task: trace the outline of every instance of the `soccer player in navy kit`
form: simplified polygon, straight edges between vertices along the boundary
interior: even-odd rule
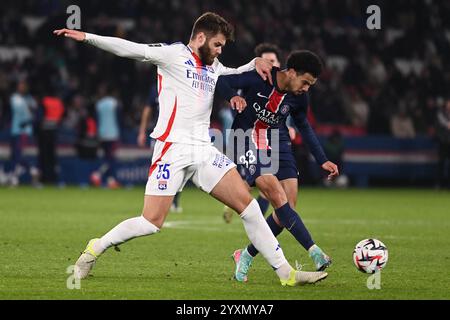
[[[249,133],[250,139],[245,144],[245,154],[235,154],[238,165],[244,165],[246,172],[246,180],[250,186],[256,186],[267,198],[275,209],[275,213],[267,218],[267,222],[275,236],[279,235],[285,226],[309,253],[317,270],[323,270],[331,264],[331,260],[314,242],[298,214],[294,211],[298,185],[298,173],[291,147],[291,142],[286,125],[286,118],[290,115],[309,147],[316,160],[323,169],[329,172],[329,180],[339,174],[337,166],[327,159],[319,142],[306,117],[309,103],[307,92],[311,86],[315,84],[322,69],[322,64],[319,58],[313,53],[309,51],[295,51],[288,56],[287,67],[284,71],[277,68],[272,69],[273,86],[263,80],[254,72],[248,72],[238,75],[220,76],[217,85],[217,89],[220,94],[231,103],[232,108],[245,109],[237,115],[232,126],[234,130],[241,129]],[[245,250],[236,250],[233,256],[236,263],[235,278],[239,281],[247,281],[247,274],[253,258],[258,252],[251,243]],[[263,158],[274,158],[276,150],[272,150],[272,136],[276,137],[275,133],[279,133],[279,168],[272,168],[270,164],[264,164]],[[245,99],[237,95],[236,90],[242,88],[247,92]]]
[[[277,45],[270,43],[261,43],[254,48],[255,57],[260,57],[271,62],[274,67],[281,68],[281,51]],[[270,203],[264,196],[260,191],[257,200],[261,210],[264,216],[269,207]],[[225,206],[223,213],[223,217],[226,223],[230,223],[234,213],[229,207]],[[295,135],[295,129],[289,126],[289,135],[294,135],[290,138],[294,139]],[[244,94],[241,89],[237,91],[240,96],[245,96],[245,92]],[[245,181],[245,173],[239,169],[239,172]],[[231,124],[230,127],[225,129],[231,129]]]

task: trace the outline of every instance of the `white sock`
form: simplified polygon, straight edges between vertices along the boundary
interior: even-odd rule
[[[133,218],[123,221],[107,233],[98,241],[93,244],[93,249],[95,253],[100,254],[104,252],[108,248],[112,246],[121,244],[125,242],[134,238],[153,234],[159,232],[159,228],[158,228],[142,216],[137,217]]]
[[[244,227],[250,240],[255,247],[264,257],[272,267],[276,270],[278,269],[286,264],[290,267],[277,240],[270,229],[263,216],[257,201],[254,199],[240,215],[244,225]],[[288,278],[288,276],[282,278],[284,279]]]

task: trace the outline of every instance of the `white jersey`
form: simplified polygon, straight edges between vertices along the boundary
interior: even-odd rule
[[[176,43],[171,45],[159,44],[139,44],[118,38],[106,37],[90,34],[86,34],[86,42],[120,56],[131,58],[155,64],[158,68],[159,115],[156,127],[150,136],[163,142],[169,142],[198,145],[211,144],[211,139],[209,134],[210,120],[216,83],[220,75],[240,73],[253,70],[255,66],[255,60],[237,69],[229,68],[222,65],[217,58],[211,66],[204,66],[197,55],[187,46],[181,43]]]

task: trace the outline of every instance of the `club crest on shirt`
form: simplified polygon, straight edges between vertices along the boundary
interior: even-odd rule
[[[167,188],[167,181],[160,180],[159,182],[158,180],[158,189],[161,190],[166,190]]]
[[[283,105],[280,110],[280,112],[282,115],[286,115],[289,111],[290,107],[289,105]]]

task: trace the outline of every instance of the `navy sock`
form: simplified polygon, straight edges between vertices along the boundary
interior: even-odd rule
[[[264,216],[268,208],[270,203],[268,199],[263,198],[260,194],[257,199],[257,201],[261,210],[261,211]]]
[[[296,239],[307,251],[314,243],[308,230],[307,230],[300,217],[290,206],[289,203],[287,203],[280,208],[275,210],[278,218],[283,225]]]
[[[266,221],[275,237],[276,237],[282,232],[283,228],[284,227],[280,227],[275,221],[271,213],[266,220]],[[252,245],[254,244],[251,244],[247,246],[247,250],[249,254],[253,257],[254,257],[258,254],[258,250]]]
[[[179,201],[180,193],[176,193],[176,195],[174,197],[173,202],[174,206],[178,208],[179,204]]]

